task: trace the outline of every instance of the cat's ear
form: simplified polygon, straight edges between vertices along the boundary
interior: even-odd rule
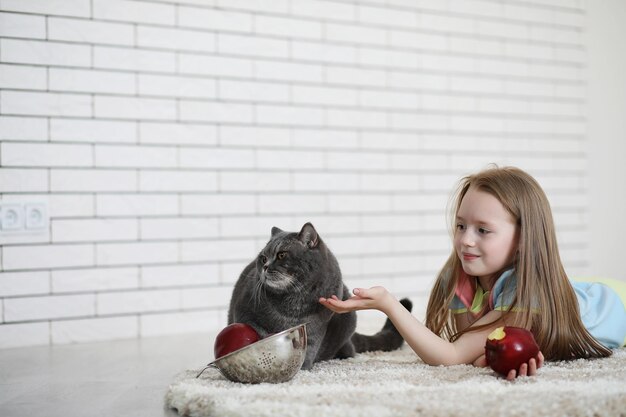
[[[276,227],[272,227],[271,231],[271,235],[272,237],[281,232],[283,231],[280,228]]]
[[[319,237],[317,232],[312,224],[307,222],[302,228],[298,235],[298,239],[303,243],[310,248],[314,248],[318,245],[319,241]]]

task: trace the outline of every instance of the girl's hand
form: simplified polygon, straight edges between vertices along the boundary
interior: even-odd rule
[[[543,353],[539,352],[536,358],[531,358],[528,363],[525,363],[520,366],[519,370],[512,369],[507,375],[506,379],[510,381],[515,379],[518,376],[532,376],[536,375],[537,370],[542,366],[544,362],[544,358]],[[473,365],[479,367],[486,367],[487,365],[485,355],[481,355],[480,357],[473,362]]]
[[[519,369],[519,373],[514,369],[508,372],[506,379],[510,381],[515,379],[518,376],[532,376],[536,375],[537,370],[542,366],[544,362],[544,358],[543,353],[539,352],[536,358],[531,358],[527,364],[525,363],[521,365]]]
[[[319,302],[327,308],[337,313],[344,313],[352,311],[368,309],[375,309],[383,311],[388,302],[393,298],[384,287],[377,286],[369,289],[357,288],[353,290],[354,296],[342,301],[337,296],[333,295],[329,298],[320,298]]]
[[[473,362],[473,366],[478,367],[486,367],[487,365],[486,361],[486,357],[484,354],[479,357]]]

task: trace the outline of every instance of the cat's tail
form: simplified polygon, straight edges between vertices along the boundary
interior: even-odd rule
[[[373,335],[363,335],[358,333],[354,333],[351,340],[357,353],[369,351],[389,351],[397,349],[403,344],[404,340],[391,321],[387,319],[382,329],[377,333]],[[405,298],[399,301],[408,311],[412,311],[412,303],[409,299]]]

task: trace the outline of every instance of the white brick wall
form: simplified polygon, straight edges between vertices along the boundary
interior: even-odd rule
[[[539,178],[551,199],[561,239],[562,256],[570,273],[587,273],[587,222],[586,51],[583,43],[587,13],[581,0],[501,2],[496,0],[422,1],[392,0],[210,0],[1,0],[0,5],[0,198],[2,202],[46,201],[49,205],[50,225],[45,234],[0,239],[0,347],[82,342],[222,328],[232,286],[241,270],[263,246],[273,225],[292,231],[311,220],[338,257],[349,286],[383,284],[400,296],[414,296],[420,316],[434,275],[449,252],[444,208],[456,179],[491,163],[519,165]]]

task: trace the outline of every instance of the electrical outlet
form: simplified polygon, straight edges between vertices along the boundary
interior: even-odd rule
[[[23,234],[39,234],[47,232],[49,223],[48,206],[48,202],[30,202],[24,203],[10,202],[4,203],[0,202],[0,233],[7,236]]]
[[[42,203],[32,203],[24,205],[25,213],[25,228],[29,230],[38,229],[45,229],[48,225],[48,217],[47,208],[46,204]]]
[[[3,204],[0,208],[0,229],[4,231],[18,231],[24,228],[24,211],[22,205],[16,204]]]

